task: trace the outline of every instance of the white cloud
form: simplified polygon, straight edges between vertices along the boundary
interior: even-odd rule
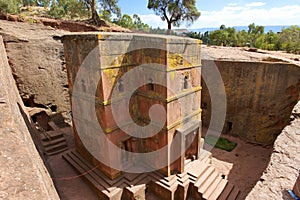
[[[256,7],[253,3],[251,6],[247,5],[244,6],[232,5],[224,7],[222,10],[214,11],[201,11],[201,16],[190,28],[218,27],[223,24],[227,26],[246,26],[253,22],[258,25],[299,25],[300,23],[299,18],[300,20],[300,5],[289,5],[281,7],[269,7],[267,8],[258,6],[260,2],[256,2]]]
[[[220,27],[220,25],[224,24],[228,27],[233,26],[247,26],[253,22],[258,25],[300,25],[300,11],[300,5],[288,5],[281,7],[261,7],[266,4],[262,2],[254,2],[249,4],[241,5],[234,3],[229,4],[222,9],[221,10],[211,11],[200,10],[201,14],[200,18],[191,26],[187,28],[195,29],[199,28],[216,27]],[[150,14],[146,15],[140,15],[141,20],[154,28],[158,27],[163,28],[167,28],[167,24],[164,20],[163,22],[160,17],[154,14]],[[181,24],[183,25],[179,28],[186,28],[185,24]]]
[[[245,7],[260,7],[266,5],[266,3],[262,2],[253,2],[245,5],[247,6]]]
[[[167,26],[167,22],[166,21],[162,21],[160,17],[154,14],[148,14],[146,15],[139,15],[140,19],[141,17],[142,22],[148,24],[154,28],[160,27],[161,28],[165,28],[166,30]]]

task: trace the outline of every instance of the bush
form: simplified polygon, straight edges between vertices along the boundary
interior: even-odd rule
[[[230,152],[231,151],[235,148],[237,144],[234,142],[232,142],[226,139],[221,137],[219,138],[217,138],[213,136],[206,136],[205,140],[205,144],[206,143],[210,145],[214,145],[215,143],[215,147],[220,149],[225,150]]]
[[[0,0],[0,10],[1,12],[14,14],[19,13],[21,5],[21,2],[18,0]]]

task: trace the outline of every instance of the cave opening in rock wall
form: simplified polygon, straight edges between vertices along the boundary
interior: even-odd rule
[[[233,123],[231,122],[227,122],[228,129],[227,132],[228,133],[232,130],[233,126]]]

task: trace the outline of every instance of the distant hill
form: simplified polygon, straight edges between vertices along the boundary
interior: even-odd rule
[[[277,26],[264,26],[265,28],[265,33],[269,32],[271,30],[276,33],[279,32],[281,32],[282,28],[286,28],[290,26],[287,25],[283,26],[284,25],[279,25]],[[216,28],[208,28],[192,29],[188,29],[189,31],[194,32],[198,32],[205,33],[207,31],[211,32],[212,31],[217,30],[220,28],[218,27]],[[246,30],[246,31],[248,30],[248,26],[234,26],[234,28],[238,31],[242,30]]]

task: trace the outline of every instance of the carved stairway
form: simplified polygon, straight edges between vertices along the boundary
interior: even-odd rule
[[[236,187],[221,176],[211,164],[211,153],[208,152],[202,149],[201,160],[187,161],[185,167],[185,172],[167,177],[163,177],[160,173],[156,172],[138,174],[124,173],[119,177],[112,180],[108,178],[94,166],[90,164],[79,154],[75,151],[69,151],[63,154],[63,158],[74,167],[76,171],[82,175],[98,195],[100,199],[115,200],[123,199],[127,200],[143,199],[154,200],[158,199],[173,200],[197,199],[202,200],[233,200],[237,199],[240,191]]]
[[[191,193],[198,199],[211,200],[234,200],[238,198],[239,193],[239,189],[229,182],[210,164],[211,160],[211,155],[209,152],[205,152],[207,155],[201,160],[196,160],[187,164],[185,167],[185,170],[189,176]],[[204,151],[206,150],[202,150],[202,152]]]
[[[68,147],[64,134],[60,129],[54,122],[51,121],[47,124],[54,130],[44,132],[40,135],[45,154],[49,156],[57,154],[67,150],[68,148]]]

